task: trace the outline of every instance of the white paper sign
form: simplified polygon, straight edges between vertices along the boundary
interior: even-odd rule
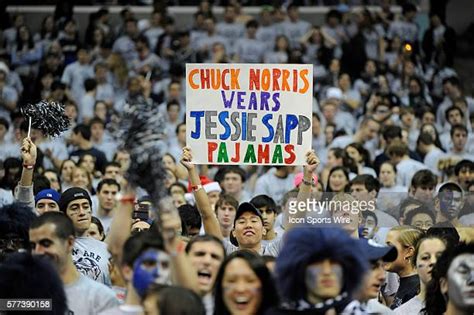
[[[312,135],[312,108],[313,80],[312,65],[264,64],[186,64],[186,120],[187,146],[191,147],[194,161],[199,164],[236,164],[245,165],[249,164],[270,165],[305,165],[305,153],[311,149]]]

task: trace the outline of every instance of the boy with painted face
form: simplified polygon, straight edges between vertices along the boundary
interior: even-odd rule
[[[438,190],[438,195],[435,200],[436,223],[448,226],[454,226],[456,227],[460,225],[459,222],[458,217],[464,203],[463,198],[463,191],[461,187],[457,184],[453,182],[448,182],[441,185]]]
[[[288,232],[285,237],[285,243],[280,254],[277,259],[275,270],[278,286],[284,302],[278,309],[274,309],[268,314],[326,314],[350,312],[360,310],[360,303],[351,299],[367,269],[367,260],[357,240],[352,238],[340,228],[326,228],[302,227]]]
[[[455,315],[470,315],[474,313],[474,243],[461,244],[454,248],[448,248],[441,256],[438,260],[432,272],[432,279],[427,288],[425,314],[432,315],[436,314]]]

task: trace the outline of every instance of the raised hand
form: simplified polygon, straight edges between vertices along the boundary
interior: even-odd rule
[[[23,164],[28,165],[35,165],[37,156],[37,149],[31,138],[27,137],[23,139],[23,142],[21,148],[21,154],[23,162]]]
[[[192,156],[191,149],[188,147],[184,147],[183,150],[181,161],[180,161],[183,166],[189,171],[195,168],[195,166],[193,162],[192,161]]]
[[[312,173],[316,170],[320,163],[320,160],[316,154],[314,150],[312,150],[306,153],[306,161],[305,170],[306,170],[311,173]]]

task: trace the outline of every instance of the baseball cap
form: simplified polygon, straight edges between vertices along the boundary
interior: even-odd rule
[[[92,207],[92,202],[89,193],[84,189],[77,187],[72,187],[63,192],[59,201],[59,207],[61,211],[62,212],[66,212],[67,207],[69,203],[75,200],[80,199],[87,199],[91,207]]]
[[[398,253],[396,248],[392,246],[387,246],[381,245],[372,240],[360,239],[359,241],[363,251],[366,255],[369,261],[375,261],[381,258],[385,262],[391,262],[397,259]]]
[[[45,199],[49,199],[54,201],[58,204],[61,196],[58,192],[52,189],[42,189],[35,197],[35,206],[40,200]]]
[[[248,202],[244,202],[240,204],[236,212],[236,215],[234,221],[234,226],[235,224],[235,223],[238,219],[241,216],[246,212],[251,212],[257,215],[262,221],[263,224],[263,218],[261,212],[254,206],[250,203]]]

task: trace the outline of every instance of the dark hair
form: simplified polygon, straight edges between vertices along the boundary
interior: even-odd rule
[[[91,218],[91,224],[95,224],[97,226],[99,233],[103,235],[103,238],[102,241],[105,237],[104,228],[101,222],[97,217],[93,216]]]
[[[382,136],[385,141],[388,141],[397,138],[402,138],[402,129],[398,126],[389,125],[384,128],[382,132]]]
[[[179,130],[181,126],[185,126],[186,128],[186,123],[182,122],[183,123],[179,123],[176,127],[175,131],[176,135],[179,133]]]
[[[358,175],[354,178],[352,180],[350,183],[350,186],[357,184],[364,185],[368,192],[376,191],[378,193],[380,189],[380,184],[379,182],[374,176],[366,174],[362,174],[364,175]]]
[[[430,145],[434,144],[434,140],[430,134],[426,132],[424,132],[420,134],[417,140],[417,144]]]
[[[252,204],[258,209],[265,207],[266,207],[276,213],[277,211],[277,206],[273,198],[263,194],[261,195],[256,196],[250,200],[251,205]]]
[[[235,210],[237,210],[239,205],[239,202],[233,196],[224,193],[220,195],[215,205],[215,210],[217,213],[217,209],[221,207],[226,203],[235,208]]]
[[[33,190],[34,196],[42,190],[51,188],[51,184],[47,177],[46,177],[43,175],[35,175],[33,181]]]
[[[350,147],[356,149],[361,156],[363,160],[364,166],[370,167],[371,165],[370,159],[370,155],[368,150],[364,148],[363,144],[362,144],[358,142],[354,142],[346,146],[345,151],[346,152],[347,148]],[[353,161],[357,163],[359,162],[355,161]]]
[[[68,216],[61,212],[46,212],[40,216],[35,218],[30,225],[30,229],[36,229],[46,224],[54,224],[55,228],[55,235],[59,238],[63,240],[67,240],[71,236],[75,236],[75,231],[74,226],[72,220]]]
[[[245,24],[247,25],[245,25],[247,29],[250,28],[258,28],[259,26],[259,24],[257,20],[253,19],[251,20],[250,20]]]
[[[155,308],[162,314],[196,315],[206,315],[206,310],[203,304],[201,297],[191,290],[182,287],[161,285],[154,285],[146,292],[146,297],[153,295],[158,296]]]
[[[150,48],[149,40],[148,39],[145,35],[141,34],[136,38],[135,42],[137,43],[140,42],[144,44],[147,47],[145,48]]]
[[[227,174],[232,173],[238,174],[241,178],[242,182],[245,182],[246,178],[246,172],[241,167],[232,165],[234,166],[228,166],[224,167],[222,175],[222,180],[224,180],[224,179]]]
[[[474,171],[474,162],[470,160],[464,159],[457,163],[455,167],[455,175],[458,176],[459,176],[460,171],[464,168],[468,168],[470,171]]]
[[[411,205],[416,205],[419,207],[424,205],[424,203],[423,202],[413,198],[414,197],[408,197],[405,199],[401,201],[399,208],[399,217],[403,217],[404,216],[406,212],[406,208]],[[411,211],[415,210],[413,209],[414,210],[409,210]]]
[[[9,126],[9,122],[5,119],[6,118],[0,117],[0,125],[6,126],[5,127],[7,131],[8,130],[10,125]]]
[[[118,162],[112,161],[107,163],[106,163],[104,168],[104,172],[108,167],[116,167],[121,168],[121,166]]]
[[[80,134],[85,140],[89,141],[91,137],[91,135],[90,126],[83,124],[77,124],[73,129],[73,133],[76,134]]]
[[[37,314],[47,314],[62,315],[67,313],[68,309],[66,302],[67,298],[61,278],[53,265],[47,258],[39,256],[34,256],[28,253],[18,253],[9,256],[3,264],[0,264],[0,296],[4,299],[51,299],[52,310],[45,312],[34,312]]]
[[[332,188],[330,185],[330,178],[333,173],[340,170],[341,171],[343,172],[346,178],[348,183],[345,188],[344,191],[345,191],[348,189],[349,185],[349,175],[348,171],[345,167],[341,166],[336,166],[331,169],[328,176],[328,183],[326,188],[326,192],[333,192]]]
[[[104,185],[108,185],[111,186],[113,185],[117,187],[119,192],[121,188],[121,187],[119,183],[114,179],[108,178],[101,180],[98,184],[97,188],[97,192],[100,193],[101,190]]]
[[[438,131],[435,125],[430,123],[426,123],[421,125],[420,130],[421,133],[425,133],[424,132],[423,130],[425,126],[431,126],[433,129],[435,133],[435,137],[434,141],[435,145],[439,148],[442,148]]]
[[[95,124],[98,124],[103,125],[101,126],[105,128],[105,123],[101,118],[97,117],[93,117],[89,122],[89,125],[90,127]]]
[[[410,211],[406,214],[405,220],[405,224],[412,226],[413,226],[412,221],[414,217],[415,216],[419,214],[427,214],[432,219],[433,223],[433,225],[436,221],[435,215],[433,211],[429,209],[426,205],[422,205],[422,206],[416,208]]]
[[[245,250],[241,250],[233,253],[228,256],[221,265],[215,281],[215,289],[214,293],[215,299],[215,307],[214,314],[225,315],[231,315],[223,299],[224,289],[222,283],[227,266],[233,259],[244,259],[249,266],[259,279],[261,283],[261,293],[262,301],[256,314],[264,314],[266,310],[278,305],[278,294],[273,281],[271,274],[267,268],[263,259],[256,253]]]
[[[345,153],[344,149],[337,147],[335,148],[330,148],[329,151],[333,152],[334,156],[337,158],[343,158],[345,157]]]
[[[168,189],[168,194],[171,195],[171,188],[175,186],[177,186],[181,188],[181,190],[182,188],[185,194],[187,191],[187,189],[185,185],[180,182],[174,182],[176,183],[172,183]]]
[[[388,146],[387,151],[387,155],[390,157],[394,156],[398,157],[402,157],[409,154],[409,149],[407,145],[401,141],[394,141]]]
[[[447,109],[446,109],[445,113],[445,117],[446,121],[450,122],[448,121],[450,120],[448,120],[450,112],[454,111],[458,111],[460,114],[462,118],[464,118],[464,114],[462,110],[458,107],[453,105],[451,106]]]
[[[29,248],[29,235],[28,230],[32,221],[36,218],[35,214],[31,210],[31,208],[22,204],[18,203],[12,203],[14,204],[5,205],[0,208],[0,239],[7,238],[11,235],[14,235],[22,239],[22,248],[27,249]],[[2,252],[0,249],[0,261],[2,257]]]
[[[445,296],[441,291],[441,287],[440,280],[443,278],[447,280],[448,276],[448,270],[453,260],[458,256],[464,254],[474,254],[474,244],[468,244],[462,243],[455,247],[448,247],[439,258],[432,272],[432,279],[429,283],[426,289],[426,299],[425,308],[421,311],[426,315],[442,315],[446,310],[447,305]]]
[[[455,124],[457,125],[453,125],[451,128],[450,135],[452,139],[453,136],[455,131],[458,130],[464,131],[467,135],[468,133],[468,129],[462,124]]]
[[[178,211],[181,219],[185,226],[186,226],[186,230],[189,231],[189,228],[193,228],[200,229],[202,225],[202,221],[201,216],[197,208],[197,207],[187,204],[185,204],[178,207]]]
[[[144,252],[149,248],[153,248],[158,250],[165,251],[163,239],[160,233],[150,228],[149,230],[136,233],[128,238],[123,247],[123,254],[121,264],[128,266],[133,266],[135,260]]]
[[[216,237],[212,235],[206,234],[202,235],[198,235],[191,238],[190,240],[187,244],[185,249],[186,253],[189,253],[195,243],[212,242],[216,244],[222,249],[224,258],[226,256],[226,252],[224,247],[223,242]]]
[[[397,170],[395,166],[391,163],[388,161],[383,162],[380,166],[380,170],[382,166],[386,164],[390,165],[392,168],[395,174],[397,174]]]
[[[84,87],[86,92],[92,91],[93,90],[97,88],[97,82],[96,80],[92,78],[89,78],[84,80]]]
[[[415,173],[412,178],[411,185],[412,188],[434,188],[437,184],[437,176],[429,170],[425,169],[426,170],[420,170]]]
[[[175,105],[179,107],[177,108],[180,108],[180,103],[176,100],[172,100],[168,102],[166,106],[166,109],[169,110],[171,106]]]

